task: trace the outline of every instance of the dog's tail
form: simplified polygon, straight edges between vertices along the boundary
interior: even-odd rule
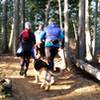
[[[49,71],[50,74],[54,76],[58,76],[62,74],[63,70],[57,67],[56,68],[54,71]]]

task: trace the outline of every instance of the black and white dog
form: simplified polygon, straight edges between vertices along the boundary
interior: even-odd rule
[[[41,83],[41,88],[44,88],[47,92],[50,88],[50,87],[54,82],[54,77],[59,75],[60,73],[61,75],[61,71],[60,68],[55,68],[57,69],[53,72],[48,69],[48,65],[47,65],[46,61],[39,59],[35,59],[34,62],[34,68],[37,74],[35,76],[35,82],[36,82],[40,81]]]

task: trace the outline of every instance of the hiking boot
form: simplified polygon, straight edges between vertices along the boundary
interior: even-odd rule
[[[21,76],[24,75],[25,71],[24,73],[24,69],[21,68],[20,72],[19,73]]]
[[[23,76],[23,72],[21,71],[18,73],[22,76]]]
[[[27,77],[27,73],[25,71],[24,73],[24,77]]]

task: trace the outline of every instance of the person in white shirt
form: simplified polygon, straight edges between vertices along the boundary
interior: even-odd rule
[[[35,57],[38,58],[43,58],[45,55],[44,45],[44,41],[41,41],[41,34],[45,33],[44,32],[43,30],[44,26],[43,22],[40,22],[38,26],[38,28],[35,32],[35,34],[34,32],[36,40],[35,49]]]

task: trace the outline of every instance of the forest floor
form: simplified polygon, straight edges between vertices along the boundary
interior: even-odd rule
[[[33,70],[32,60],[31,59],[30,66],[28,72],[28,77],[24,77],[19,75],[20,65],[20,59],[16,57],[10,56],[1,56],[0,59],[0,77],[2,78],[6,77],[12,80],[12,97],[5,98],[1,98],[1,92],[0,95],[0,100],[100,100],[100,85],[98,81],[97,81],[92,77],[88,77],[88,75],[84,75],[82,72],[78,71],[67,71],[65,70],[57,79],[57,80],[54,85],[51,86],[50,91],[47,92],[40,88],[40,84],[37,84],[33,83],[34,79],[34,75]],[[64,66],[63,62],[62,62],[61,58],[56,58],[55,61],[55,66]]]

